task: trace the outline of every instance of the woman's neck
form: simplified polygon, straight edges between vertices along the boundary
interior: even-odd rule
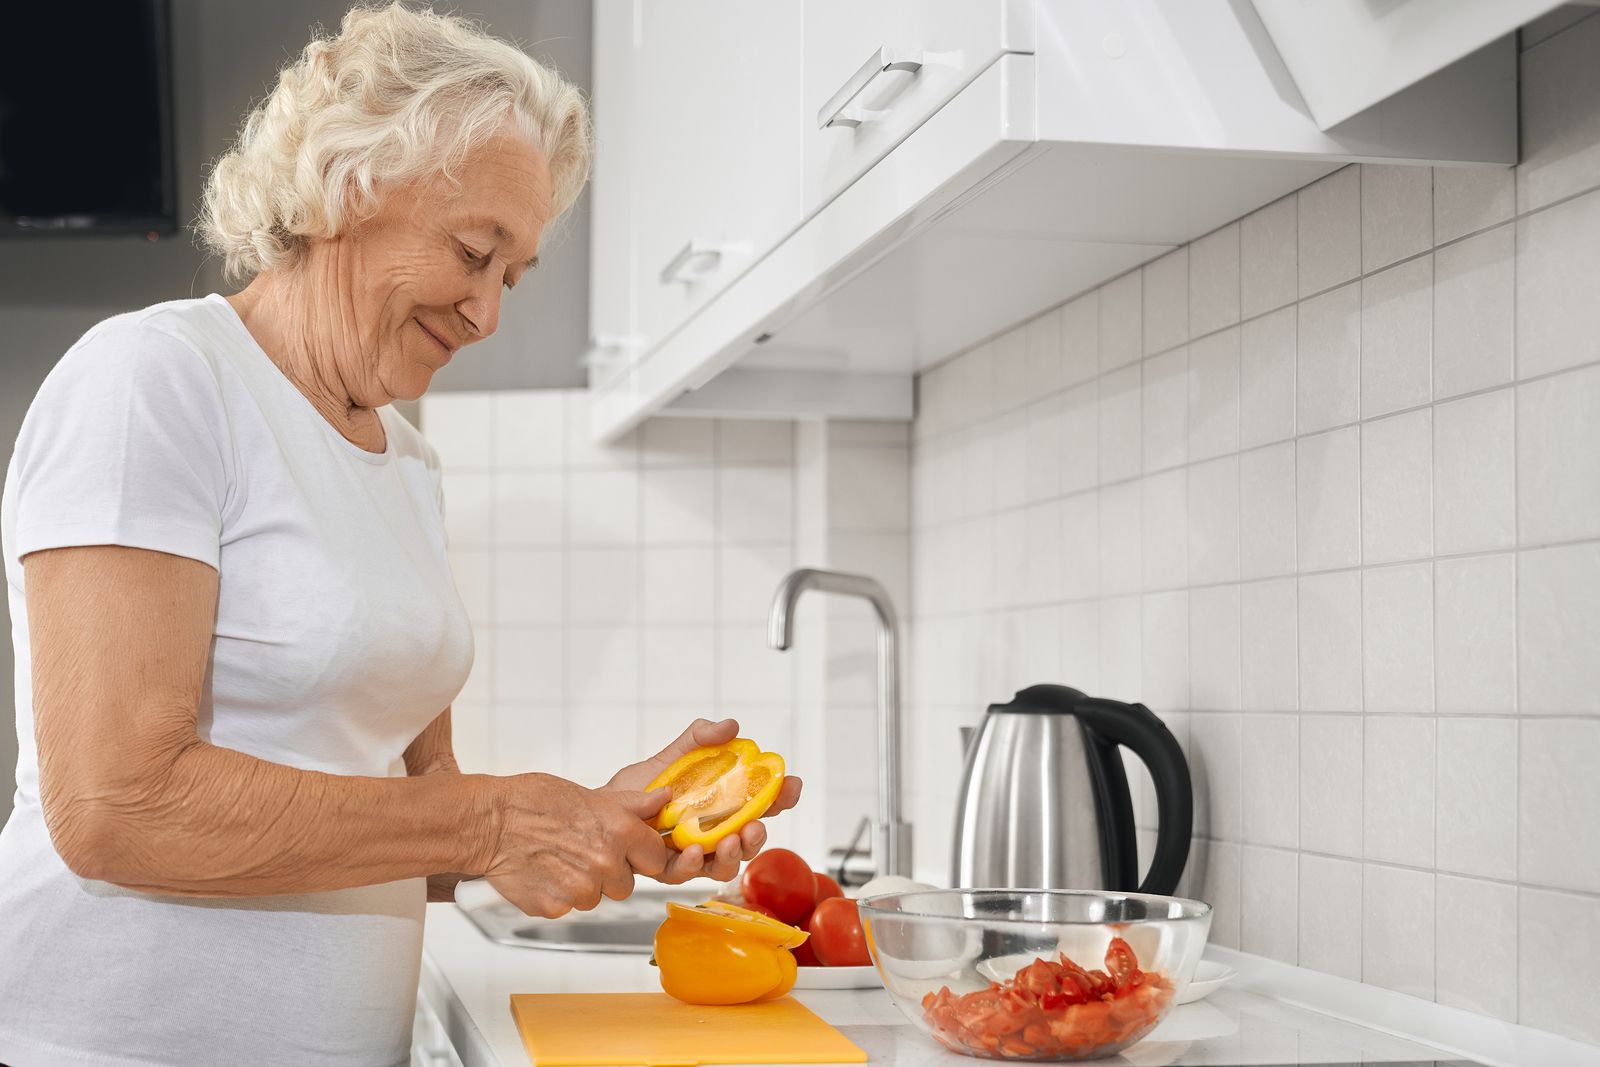
[[[341,435],[366,451],[381,452],[386,448],[385,433],[374,403],[357,399],[362,377],[361,339],[334,300],[316,293],[338,293],[339,286],[321,286],[302,268],[261,273],[242,291],[227,298],[254,339],[284,375]]]

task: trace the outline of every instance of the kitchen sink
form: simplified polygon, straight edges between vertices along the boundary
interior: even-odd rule
[[[497,943],[512,946],[574,952],[647,954],[652,950],[655,930],[666,916],[666,905],[669,901],[690,904],[705,900],[714,894],[714,888],[645,889],[636,891],[624,901],[603,900],[590,912],[572,912],[555,920],[530,917],[500,895],[485,881],[461,882],[456,891],[456,904],[487,938]]]

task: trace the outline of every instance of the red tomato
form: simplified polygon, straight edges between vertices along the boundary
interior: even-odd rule
[[[794,852],[783,849],[773,849],[760,854],[746,866],[741,882],[742,894],[748,905],[768,908],[779,921],[802,926],[815,901],[815,882],[812,871],[803,859]]]
[[[817,967],[822,965],[815,955],[810,939],[808,941],[790,950],[799,966]]]
[[[865,966],[871,963],[855,901],[839,897],[822,901],[816,905],[808,926],[811,936],[807,944],[813,945],[817,957],[825,966]]]
[[[819,904],[822,900],[844,896],[842,890],[838,883],[827,874],[820,872],[814,872],[815,888],[815,901]]]

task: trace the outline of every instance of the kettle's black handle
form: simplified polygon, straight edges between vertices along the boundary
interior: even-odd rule
[[[1076,702],[1072,710],[1094,731],[1132,750],[1147,766],[1154,782],[1159,812],[1158,837],[1150,868],[1138,891],[1163,895],[1173,895],[1185,868],[1191,844],[1193,816],[1192,784],[1186,760],[1179,744],[1163,722],[1145,706],[1087,697]]]

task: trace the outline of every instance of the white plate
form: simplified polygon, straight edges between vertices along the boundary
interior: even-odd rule
[[[1236,972],[1226,965],[1201,959],[1197,965],[1193,978],[1176,1000],[1178,1004],[1190,1003],[1204,998],[1236,976]]]
[[[797,977],[795,988],[816,990],[869,989],[882,988],[882,983],[876,968],[872,966],[854,966],[836,967],[802,966],[797,969]]]

